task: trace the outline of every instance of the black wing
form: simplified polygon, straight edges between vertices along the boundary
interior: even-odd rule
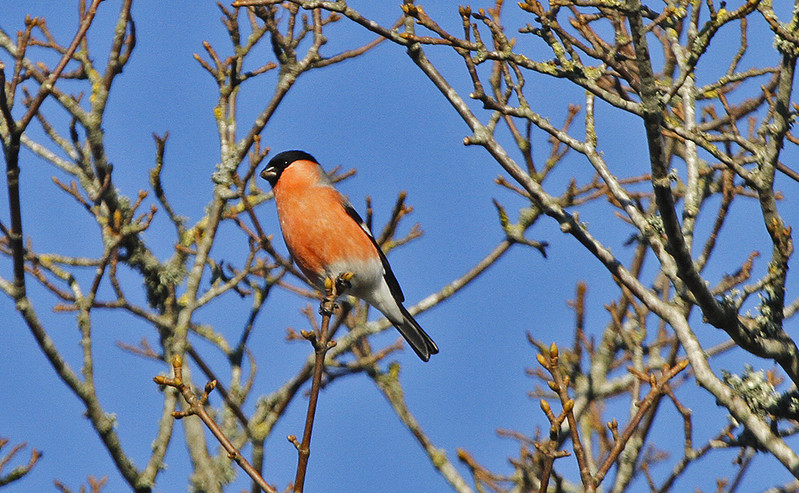
[[[380,257],[384,270],[384,277],[394,298],[400,303],[404,301],[404,297],[399,284],[393,273],[385,255],[372,234],[368,227],[348,200],[342,196],[342,204],[350,217],[355,220],[368,236],[375,247]]]

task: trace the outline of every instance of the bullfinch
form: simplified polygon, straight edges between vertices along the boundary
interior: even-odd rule
[[[334,278],[348,271],[354,274],[347,292],[376,308],[394,325],[420,358],[425,361],[439,351],[436,344],[414,319],[403,305],[404,296],[386,258],[369,229],[345,196],[338,192],[314,157],[304,151],[290,150],[274,155],[260,176],[272,185],[282,233],[287,247],[294,261],[312,284],[322,291],[326,277]]]

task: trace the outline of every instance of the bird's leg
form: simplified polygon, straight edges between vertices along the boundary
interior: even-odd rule
[[[335,301],[337,297],[336,288],[336,283],[331,277],[327,277],[324,281],[325,290],[320,303],[319,314],[325,317],[330,317],[333,313],[335,306]]]

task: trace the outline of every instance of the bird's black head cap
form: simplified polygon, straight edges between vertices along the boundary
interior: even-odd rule
[[[260,176],[267,181],[274,187],[283,171],[292,163],[299,160],[305,160],[317,163],[316,159],[307,152],[299,150],[287,150],[276,155],[270,160],[265,169],[261,172]]]

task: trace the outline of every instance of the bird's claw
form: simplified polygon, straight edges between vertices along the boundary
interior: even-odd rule
[[[323,316],[331,316],[333,313],[334,308],[335,310],[336,305],[333,301],[327,297],[324,297],[320,304],[319,310],[319,314]]]
[[[345,272],[338,275],[336,279],[335,285],[336,289],[336,294],[340,295],[352,286],[351,281],[355,275],[353,272]]]

